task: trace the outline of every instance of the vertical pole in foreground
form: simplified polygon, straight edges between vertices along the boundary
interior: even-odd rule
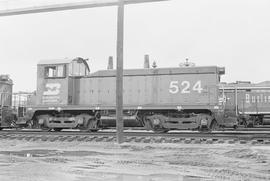
[[[116,79],[116,115],[117,139],[117,143],[122,143],[124,142],[123,131],[123,125],[124,127],[123,120],[123,49],[124,29],[124,4],[123,0],[119,0],[118,10],[117,25],[117,60]]]

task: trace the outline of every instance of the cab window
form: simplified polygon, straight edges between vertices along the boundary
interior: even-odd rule
[[[48,78],[61,77],[65,77],[65,66],[63,65],[55,65],[53,66],[49,66],[45,67],[45,77]]]

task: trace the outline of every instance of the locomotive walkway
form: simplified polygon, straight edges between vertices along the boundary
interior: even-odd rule
[[[172,131],[168,133],[156,133],[149,131],[132,131],[126,130],[124,133],[125,138],[125,142],[144,143],[169,143],[200,144],[270,144],[270,131],[221,131],[209,132],[187,131]],[[116,142],[116,134],[115,130],[108,131],[90,132],[69,131],[53,132],[55,131],[47,132],[43,132],[39,130],[2,130],[0,133],[0,140],[18,140],[33,141],[64,142],[71,142],[75,141],[80,142]]]

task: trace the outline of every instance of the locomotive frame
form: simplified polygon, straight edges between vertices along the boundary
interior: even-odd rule
[[[225,69],[221,67],[211,66],[207,67],[189,67],[155,68],[131,69],[124,70],[123,78],[124,82],[124,89],[123,93],[124,101],[124,122],[125,126],[137,126],[157,132],[164,132],[175,129],[216,129],[220,126],[226,127],[237,125],[237,119],[232,117],[228,118],[224,117],[224,105],[220,102],[219,87],[220,76],[225,73]],[[53,129],[58,132],[64,128],[78,128],[82,130],[90,130],[95,131],[106,127],[115,126],[115,77],[116,73],[115,70],[102,70],[89,74],[90,69],[85,59],[81,58],[74,59],[54,60],[41,61],[38,65],[37,77],[37,94],[36,96],[37,104],[28,108],[28,113],[26,119],[33,127],[37,127],[47,130]]]

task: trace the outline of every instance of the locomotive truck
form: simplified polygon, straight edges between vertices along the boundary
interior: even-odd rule
[[[0,130],[4,128],[9,128],[14,126],[15,125],[15,121],[14,116],[12,109],[12,91],[13,83],[11,79],[10,79],[8,75],[0,75]]]
[[[148,130],[152,130],[156,132],[165,132],[169,130],[180,129],[215,129],[220,126],[227,127],[231,127],[237,125],[237,118],[232,116],[224,115],[225,106],[224,95],[219,89],[220,78],[225,72],[225,68],[214,66],[194,67],[150,68],[147,66],[140,69],[125,69],[123,73],[123,112],[124,126],[137,127],[143,127]],[[37,66],[37,81],[36,104],[29,107],[26,119],[34,127],[46,130],[53,130],[58,131],[68,128],[74,128],[82,130],[86,130],[97,131],[98,129],[115,126],[116,122],[115,110],[116,106],[116,70],[113,69],[101,70],[91,73],[86,60],[82,58],[77,58],[73,59],[51,60],[40,61]]]

